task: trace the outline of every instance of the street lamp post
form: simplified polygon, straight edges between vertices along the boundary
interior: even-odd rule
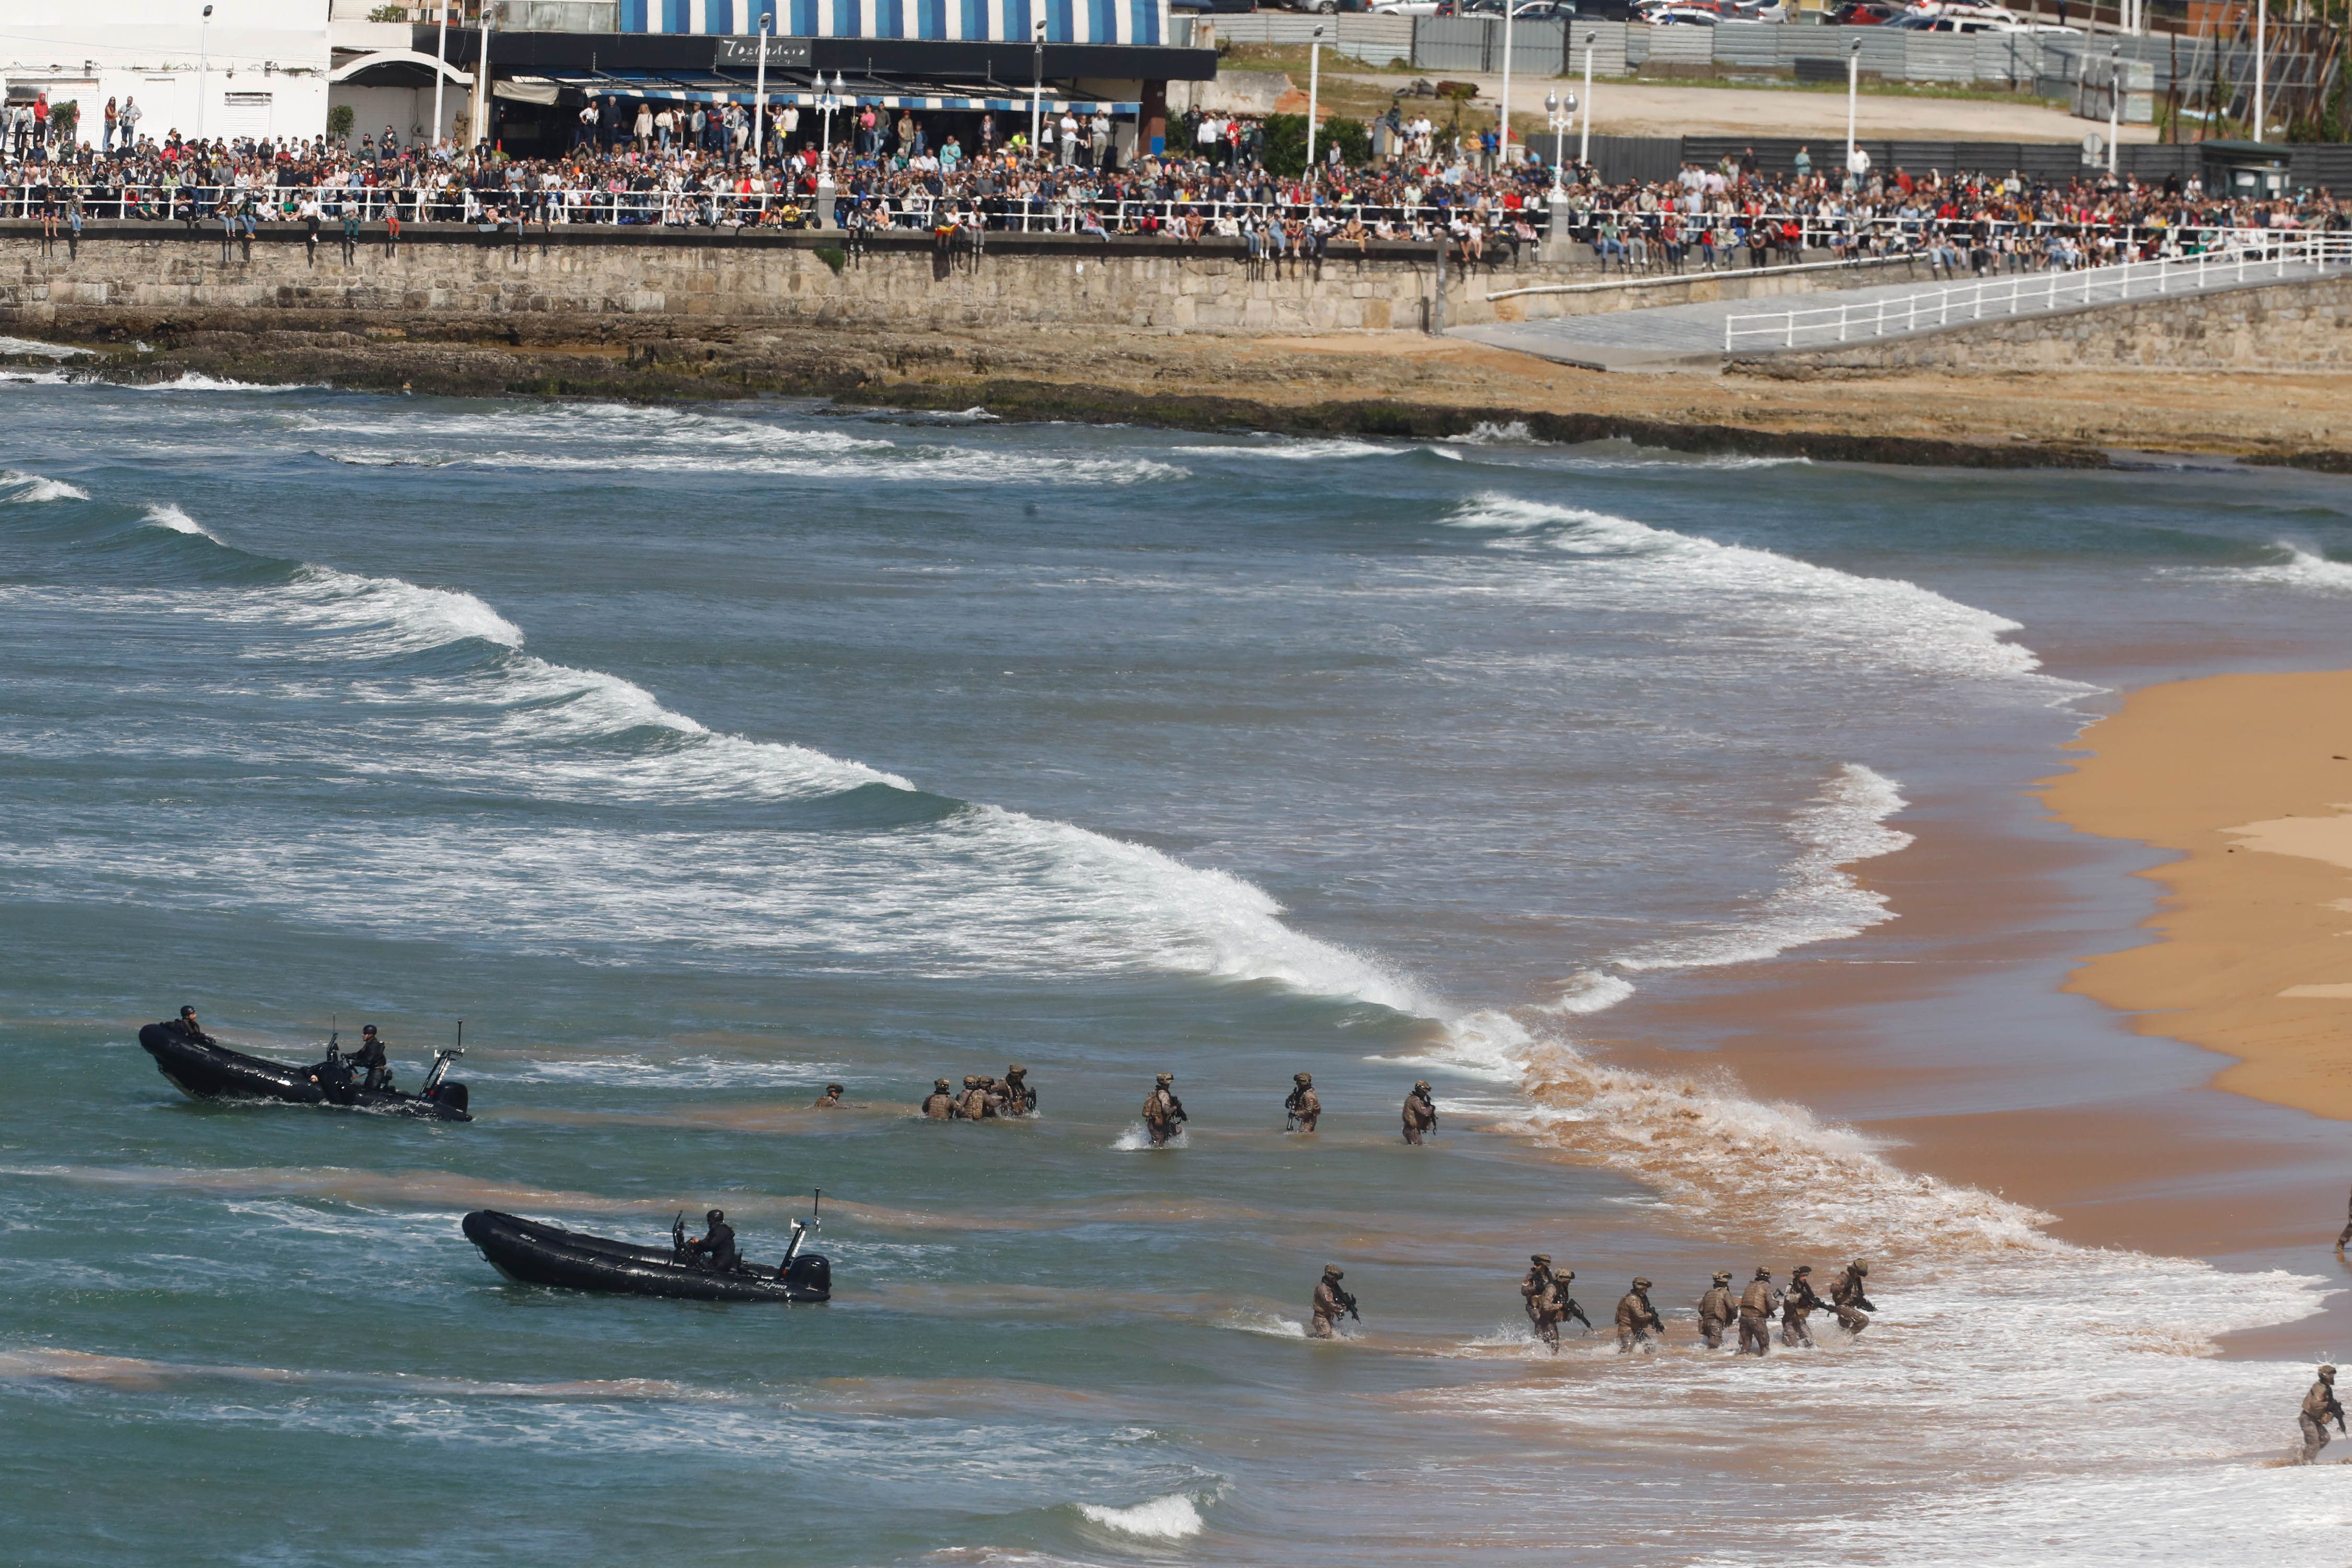
[[[2255,34],[2253,98],[2254,121],[2252,140],[2259,142],[2266,138],[2266,29],[2267,0],[2257,0]]]
[[[488,140],[489,133],[489,99],[490,95],[489,41],[492,10],[490,0],[483,0],[479,13],[480,31],[473,95],[474,109],[471,142],[477,146]]]
[[[841,106],[841,95],[845,83],[842,72],[837,69],[831,89],[825,89],[821,73],[814,79],[820,89],[819,102],[823,116],[822,145],[815,195],[819,229],[830,229],[835,226],[835,202],[830,130],[833,113]]]
[[[773,14],[763,11],[759,17],[759,53],[755,69],[755,103],[753,132],[751,145],[755,168],[764,167],[765,66],[768,51],[769,36],[773,23]]]
[[[1851,42],[1849,62],[1848,123],[1846,138],[1846,167],[1850,175],[1854,170],[1856,147],[1856,128],[1858,106],[1859,54],[1862,45],[1861,39],[1857,37]]]
[[[200,17],[200,65],[199,95],[196,117],[197,141],[201,143],[205,141],[205,99],[208,92],[208,23],[214,12],[214,5],[208,4],[203,6]]]
[[[444,90],[446,69],[446,44],[450,0],[443,0],[440,9],[436,54],[436,90],[432,132],[432,145],[438,148],[444,136]]]
[[[1316,151],[1317,114],[1319,86],[1319,54],[1325,29],[1319,25],[1313,28],[1310,39],[1310,79],[1308,112],[1307,118],[1305,174],[1311,185],[1316,174],[1315,154]]]
[[[1502,69],[1497,114],[1497,153],[1496,172],[1508,163],[1510,153],[1510,129],[1509,119],[1514,13],[1518,0],[1503,0],[1503,47]]]
[[[2124,130],[2124,45],[2115,45],[2115,48],[2107,52],[2107,179],[2115,179],[2115,141],[2117,132]]]
[[[1042,18],[1033,26],[1033,99],[1031,133],[1029,140],[1029,154],[1033,160],[1036,158],[1039,150],[1042,117],[1042,80],[1044,50],[1047,25]]]
[[[1583,116],[1580,142],[1580,166],[1588,165],[1593,92],[1594,47],[1589,37],[1585,55],[1585,94]]]
[[[1565,128],[1574,120],[1578,102],[1572,90],[1563,102],[1556,91],[1548,93],[1545,101],[1547,122],[1556,140],[1552,186],[1549,200],[1547,259],[1559,259],[1568,238],[1566,187],[1562,177]]]

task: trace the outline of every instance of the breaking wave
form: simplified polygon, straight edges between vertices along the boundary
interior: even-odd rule
[[[1195,1499],[1190,1494],[1178,1493],[1154,1499],[1143,1503],[1123,1508],[1089,1504],[1077,1504],[1077,1511],[1091,1523],[1124,1535],[1152,1541],[1175,1542],[1200,1534],[1206,1526]]]
[[[17,469],[0,469],[0,504],[36,504],[65,500],[89,500],[89,492],[71,483]]]
[[[2040,661],[2030,648],[2007,639],[2021,624],[1901,580],[1863,576],[1753,547],[1723,543],[1616,516],[1490,492],[1467,501],[1448,520],[1454,527],[1496,531],[1501,549],[1555,552],[1611,575],[1612,600],[1634,609],[1759,622],[1795,635],[1777,646],[1777,657],[1826,662],[1859,658],[1879,666],[1944,678],[1998,679],[2033,675]]]

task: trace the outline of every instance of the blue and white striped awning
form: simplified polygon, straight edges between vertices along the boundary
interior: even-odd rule
[[[1014,42],[1030,43],[1034,23],[1045,22],[1046,43],[1160,47],[1171,37],[1166,0],[619,0],[619,27],[623,33],[755,35],[762,12],[773,16],[772,33],[782,37]]]
[[[590,75],[572,73],[549,73],[547,79],[587,96],[751,104],[758,96],[750,87],[717,78]],[[1028,111],[1033,100],[1025,95],[990,96],[901,92],[886,87],[845,88],[837,100],[840,106],[976,111]],[[1073,99],[1049,90],[1042,97],[1041,108],[1047,112],[1108,113],[1117,116],[1138,116],[1139,103]],[[772,106],[817,107],[823,96],[814,88],[771,85],[766,100]]]

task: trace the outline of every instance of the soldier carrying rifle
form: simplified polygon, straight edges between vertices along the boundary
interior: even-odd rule
[[[1356,1299],[1339,1285],[1345,1273],[1336,1265],[1327,1265],[1313,1292],[1311,1307],[1312,1318],[1311,1335],[1317,1339],[1335,1338],[1337,1322],[1341,1313],[1360,1322]]]

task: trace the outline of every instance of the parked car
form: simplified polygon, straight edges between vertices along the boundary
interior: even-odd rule
[[[1371,7],[1374,14],[1395,16],[1435,16],[1441,14],[1442,0],[1375,0]]]
[[[1169,0],[1170,10],[1205,14],[1249,14],[1256,9],[1255,0]]]
[[[1840,26],[1874,26],[1885,24],[1905,15],[1904,8],[1891,0],[1846,0],[1824,16],[1824,25]]]
[[[1573,0],[1519,0],[1511,8],[1511,15],[1516,21],[1568,20],[1576,16],[1580,11]],[[1505,0],[1459,0],[1456,15],[1501,16],[1504,13]]]
[[[1677,4],[1652,12],[1649,18],[1652,26],[1714,26],[1719,25],[1723,19],[1717,13],[1689,5]]]

